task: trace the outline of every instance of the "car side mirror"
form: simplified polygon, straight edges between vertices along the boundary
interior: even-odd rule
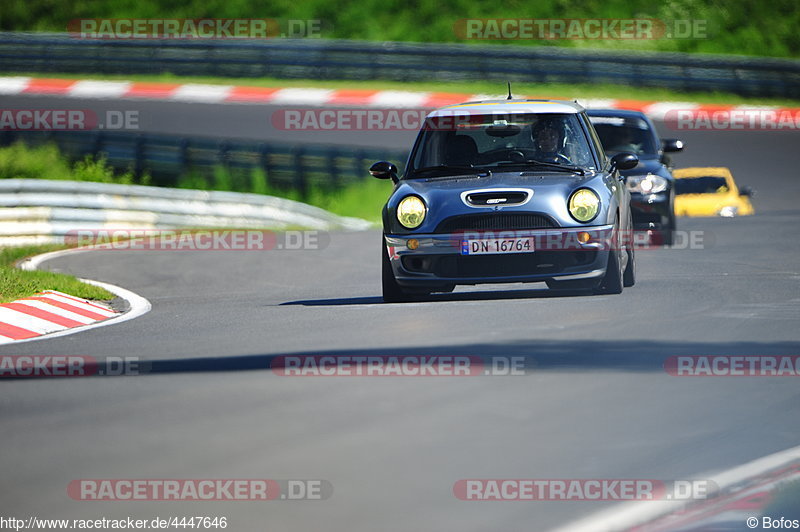
[[[662,145],[662,151],[666,153],[669,152],[678,152],[684,150],[684,144],[682,140],[676,139],[661,139]]]
[[[397,175],[398,171],[397,167],[392,163],[385,161],[375,162],[370,168],[369,173],[374,177],[380,179],[390,179],[394,182],[398,181]]]
[[[636,167],[639,162],[638,156],[632,153],[623,152],[615,154],[611,159],[612,171],[613,169],[620,170],[628,170]]]
[[[744,186],[739,188],[739,195],[741,196],[745,196],[749,198],[751,198],[754,196],[754,192],[750,187]]]

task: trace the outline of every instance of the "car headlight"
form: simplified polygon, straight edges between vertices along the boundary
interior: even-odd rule
[[[401,225],[408,229],[415,229],[421,225],[425,218],[427,209],[422,199],[417,196],[408,196],[399,202],[396,212],[397,218]]]
[[[660,176],[652,174],[646,174],[648,175],[630,176],[626,178],[626,185],[629,191],[644,194],[650,194],[662,192],[667,189],[669,184],[668,180]]]
[[[725,217],[735,217],[738,212],[738,206],[725,206],[718,211],[718,216]]]
[[[571,196],[568,203],[569,211],[572,217],[578,221],[584,223],[589,221],[595,218],[599,211],[600,203],[600,199],[594,191],[586,188],[582,188],[574,192]]]

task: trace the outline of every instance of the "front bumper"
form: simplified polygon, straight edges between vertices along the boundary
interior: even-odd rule
[[[493,232],[473,232],[446,234],[384,235],[386,248],[396,280],[400,286],[430,288],[462,284],[470,285],[488,283],[540,282],[552,280],[562,281],[601,278],[605,275],[613,225],[536,230],[521,230]],[[477,255],[462,255],[463,240],[477,238],[514,238],[534,237],[534,251],[529,253],[512,253]],[[588,233],[592,237],[585,243],[580,242],[579,233]],[[417,240],[417,249],[409,249],[409,240]]]

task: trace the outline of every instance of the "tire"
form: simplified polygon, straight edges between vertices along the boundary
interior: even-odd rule
[[[629,236],[626,240],[626,251],[628,255],[628,260],[623,276],[623,287],[631,287],[635,285],[636,279],[635,245],[632,237],[633,233],[633,226],[631,225],[629,229]]]
[[[636,281],[635,262],[635,251],[632,246],[627,250],[628,256],[628,263],[624,272],[623,277],[623,287],[630,287],[634,286]]]
[[[676,227],[676,216],[674,208],[674,195],[672,195],[670,199],[670,216],[668,225],[667,229],[663,232],[662,241],[662,245],[667,246],[672,246],[674,243],[674,235]]]
[[[622,252],[618,238],[618,221],[615,225],[615,232],[617,233],[613,238],[607,266],[606,273],[599,285],[594,291],[595,294],[620,294],[623,290],[623,274],[620,257]]]

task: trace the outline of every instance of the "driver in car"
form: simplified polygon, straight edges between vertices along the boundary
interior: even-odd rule
[[[563,120],[556,118],[543,118],[536,123],[531,130],[531,135],[534,146],[537,150],[536,160],[546,162],[564,164],[571,164],[570,159],[565,155],[566,141],[566,135]]]

